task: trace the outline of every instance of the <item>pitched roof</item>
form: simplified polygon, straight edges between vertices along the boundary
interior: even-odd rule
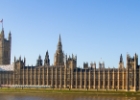
[[[0,65],[0,71],[13,71],[14,69],[14,65],[12,64],[8,65]]]

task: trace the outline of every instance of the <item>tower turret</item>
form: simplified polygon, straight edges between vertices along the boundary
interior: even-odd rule
[[[44,66],[50,66],[50,63],[49,54],[47,50],[44,61]]]
[[[8,39],[5,39],[4,32],[4,30],[3,27],[0,35],[0,65],[10,64],[11,58],[11,32],[9,35]]]
[[[120,56],[119,67],[121,70],[124,66],[122,54]]]
[[[120,63],[124,62],[123,61],[123,58],[121,53],[120,58]]]
[[[88,69],[88,63],[87,62],[85,63],[84,61],[83,66],[83,68],[86,69]]]
[[[2,28],[1,35],[1,39],[4,39],[4,28]]]
[[[67,62],[67,67],[72,68],[76,68],[77,66],[77,59],[75,59],[73,53],[71,57],[69,56],[66,62]]]
[[[37,61],[37,65],[36,63],[37,66],[42,66],[42,60],[40,54]]]
[[[24,65],[26,65],[26,58],[24,56]]]
[[[11,31],[10,31],[8,36],[8,40],[11,41]]]

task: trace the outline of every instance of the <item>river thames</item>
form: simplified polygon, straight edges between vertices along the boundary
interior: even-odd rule
[[[121,97],[117,96],[97,96],[93,95],[95,96],[89,95],[84,95],[68,94],[49,94],[51,93],[47,94],[43,94],[39,93],[40,94],[34,93],[36,94],[32,93],[23,93],[25,94],[19,93],[1,93],[0,96],[0,100],[140,100],[140,97],[127,97],[119,96]]]

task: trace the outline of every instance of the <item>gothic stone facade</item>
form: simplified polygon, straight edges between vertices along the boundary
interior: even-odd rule
[[[9,32],[9,34],[8,39],[5,39],[4,34],[4,29],[2,29],[0,36],[0,65],[10,64],[10,59],[11,61],[10,57],[11,59],[11,32]]]
[[[112,90],[134,91],[139,91],[140,89],[140,67],[138,64],[138,56],[136,53],[132,59],[129,55],[127,55],[126,60],[126,67],[124,67],[124,65],[122,55],[120,56],[119,67],[117,68],[105,68],[105,64],[103,63],[99,63],[99,67],[97,69],[96,67],[96,63],[91,63],[89,66],[87,62],[83,64],[83,68],[78,68],[77,65],[77,57],[73,55],[71,56],[73,57],[67,57],[67,55],[64,56],[64,54],[62,50],[62,45],[60,35],[59,37],[59,41],[57,47],[57,49],[55,55],[54,65],[50,65],[49,54],[47,50],[44,61],[44,65],[42,61],[41,56],[40,55],[37,61],[36,66],[27,66],[25,65],[26,59],[22,60],[20,56],[19,59],[14,58],[14,70],[12,71],[0,71],[0,84],[3,85],[45,85],[50,86],[53,88],[62,88],[79,89],[83,89]]]

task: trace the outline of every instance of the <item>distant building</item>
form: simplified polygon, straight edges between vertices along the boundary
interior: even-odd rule
[[[123,59],[122,55],[120,56],[119,67],[117,68],[105,68],[105,64],[103,63],[99,63],[99,67],[97,68],[95,62],[90,64],[86,63],[83,64],[83,68],[78,68],[77,65],[77,56],[72,55],[71,57],[66,55],[64,55],[62,48],[61,38],[59,35],[59,39],[56,52],[54,58],[54,65],[50,65],[50,63],[49,54],[47,50],[44,61],[44,64],[40,55],[37,60],[36,66],[25,66],[26,60],[24,57],[23,61],[20,56],[19,59],[14,58],[14,63],[10,65],[11,47],[11,33],[9,33],[9,37],[7,41],[4,37],[4,31],[3,29],[0,35],[0,84],[1,86],[8,85],[39,85],[39,86],[43,85],[50,86],[54,88],[60,88],[81,89],[87,89],[108,90],[117,90],[132,91],[136,91],[140,90],[140,67],[138,64],[138,56],[136,53],[132,59],[128,54],[127,57],[126,67],[124,67]]]

